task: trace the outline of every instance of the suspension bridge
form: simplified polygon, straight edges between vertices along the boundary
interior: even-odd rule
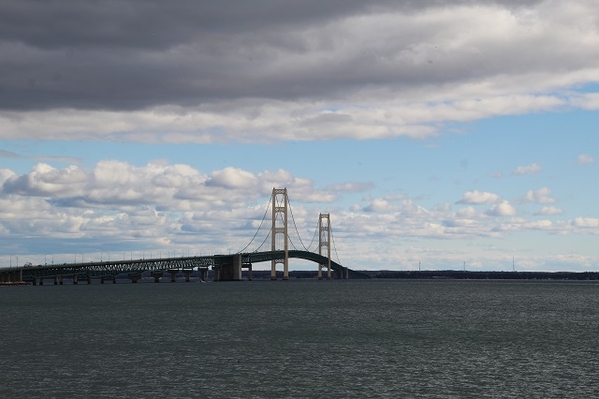
[[[0,269],[0,282],[5,284],[24,283],[43,286],[45,280],[51,280],[55,286],[69,280],[73,285],[82,282],[89,284],[96,280],[102,283],[109,282],[116,283],[118,277],[126,277],[136,284],[144,276],[149,276],[159,283],[162,278],[169,276],[171,282],[177,282],[177,276],[182,276],[186,282],[191,281],[191,274],[198,274],[201,281],[205,281],[211,268],[214,281],[242,281],[244,268],[248,280],[252,280],[253,264],[263,262],[271,262],[270,276],[271,280],[277,280],[277,267],[283,267],[282,280],[289,280],[289,258],[309,260],[318,265],[318,279],[329,279],[368,278],[364,274],[348,269],[330,258],[333,249],[336,253],[332,231],[330,214],[319,214],[317,227],[309,247],[303,244],[290,204],[286,187],[282,189],[273,188],[270,200],[264,215],[256,232],[246,247],[234,254],[159,258],[147,259],[70,263],[58,265],[17,266]],[[271,224],[266,237],[258,247],[251,252],[247,249],[255,244],[271,210]],[[289,230],[290,220],[296,232],[302,249],[298,249],[295,243],[290,239]],[[318,235],[318,244],[314,252],[309,249],[314,243]]]

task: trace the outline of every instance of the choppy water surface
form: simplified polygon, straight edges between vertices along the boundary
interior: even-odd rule
[[[411,281],[267,281],[263,282],[94,285],[26,287],[0,287],[0,398],[367,398],[388,397],[449,398],[532,398],[595,397],[599,392],[599,284],[581,282]]]

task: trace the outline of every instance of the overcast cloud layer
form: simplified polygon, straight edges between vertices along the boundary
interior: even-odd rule
[[[598,96],[577,90],[599,80],[599,18],[595,1],[459,1],[450,3],[434,1],[254,1],[250,2],[192,1],[118,1],[101,3],[81,1],[34,2],[6,0],[0,6],[0,138],[32,138],[184,142],[310,140],[346,137],[361,139],[401,136],[424,138],[436,134],[444,123],[572,107],[598,109]]]
[[[43,1],[3,0],[0,4],[0,142],[73,142],[200,145],[209,149],[211,144],[274,145],[304,141],[371,141],[395,138],[418,140],[433,148],[435,138],[462,133],[459,124],[498,117],[599,110],[599,10],[596,0],[542,1],[360,1],[266,0],[244,1]],[[438,191],[435,202],[424,204],[418,193],[388,190],[374,195],[375,179],[342,174],[330,185],[317,185],[315,176],[295,172],[291,166],[274,165],[257,171],[230,163],[208,169],[175,161],[155,160],[144,165],[107,154],[89,165],[83,157],[53,153],[29,157],[15,149],[0,150],[0,233],[6,254],[26,253],[50,254],[59,240],[63,253],[96,252],[96,256],[146,256],[145,252],[187,251],[230,252],[243,248],[262,222],[272,187],[288,187],[299,232],[310,239],[318,212],[331,212],[341,255],[359,267],[414,266],[425,259],[430,267],[445,268],[448,262],[461,265],[466,254],[475,260],[471,266],[500,269],[514,257],[497,243],[516,234],[542,235],[554,244],[559,237],[582,237],[581,242],[599,235],[598,214],[568,206],[566,189],[556,190],[536,154],[498,170],[481,171],[498,185],[462,185],[460,193]],[[597,250],[568,251],[556,244],[550,254],[530,253],[519,262],[524,269],[599,268]],[[596,169],[594,149],[583,147],[568,155],[572,181]],[[486,246],[473,254],[466,247],[478,239]],[[15,170],[17,161],[32,163],[29,172]],[[506,181],[519,182],[525,187],[512,190]],[[266,237],[257,235],[253,250]]]

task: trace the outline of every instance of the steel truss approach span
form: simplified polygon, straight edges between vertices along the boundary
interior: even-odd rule
[[[114,278],[120,275],[127,275],[134,278],[143,273],[184,272],[205,271],[210,267],[218,267],[234,255],[214,255],[212,256],[204,256],[173,258],[147,259],[95,262],[61,264],[63,265],[42,265],[26,267],[0,269],[0,277],[5,277],[2,281],[33,281],[42,279],[65,278],[73,278],[81,280],[92,278]],[[281,258],[283,251],[264,251],[238,254],[244,264],[250,264],[270,261]],[[288,258],[304,259],[320,264],[326,262],[327,258],[321,255],[307,251],[295,250],[288,250]],[[331,260],[331,266],[334,271],[345,274],[349,278],[366,278],[366,275],[350,270]]]
[[[43,265],[21,268],[22,280],[25,281],[42,278],[69,277],[81,278],[100,277],[115,277],[119,275],[134,275],[146,272],[158,272],[181,271],[181,272],[206,269],[214,265],[214,260],[215,256],[204,256],[202,257],[189,257],[112,261],[80,263],[73,263],[58,265]]]

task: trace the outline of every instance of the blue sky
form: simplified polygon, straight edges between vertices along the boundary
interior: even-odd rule
[[[599,266],[599,214],[596,209],[599,88],[599,14],[592,1],[460,2],[441,8],[433,2],[319,2],[287,0],[277,8],[262,0],[243,12],[248,3],[237,3],[236,12],[219,3],[209,6],[180,3],[167,12],[151,6],[151,2],[129,1],[132,13],[124,14],[107,4],[95,9],[61,2],[23,7],[11,0],[0,5],[0,60],[0,233],[0,267],[15,262],[71,261],[77,256],[90,260],[158,255],[234,252],[244,247],[253,236],[266,210],[271,189],[287,187],[301,239],[311,241],[319,212],[331,213],[338,260],[354,269],[462,268],[464,261],[471,270],[510,270],[514,260],[519,270],[596,270]],[[314,267],[296,260],[292,268]]]

